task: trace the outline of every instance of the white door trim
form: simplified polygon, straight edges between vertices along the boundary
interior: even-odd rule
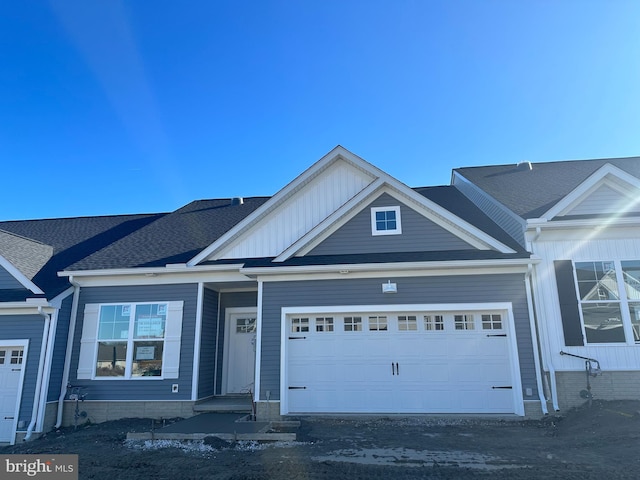
[[[514,403],[515,414],[521,416],[525,414],[516,334],[512,302],[492,302],[488,303],[464,303],[430,304],[375,305],[353,305],[281,307],[281,352],[280,375],[280,411],[281,415],[289,414],[288,397],[288,356],[287,345],[288,334],[287,321],[290,315],[302,315],[318,313],[331,313],[406,312],[425,311],[434,312],[457,312],[487,310],[501,310],[507,312],[506,330],[509,347],[510,365],[513,382],[512,390]]]
[[[27,367],[28,350],[29,340],[27,339],[14,339],[12,340],[0,340],[0,347],[21,347],[23,350],[23,359],[21,375],[19,381],[18,388],[18,392],[14,414],[13,432],[9,443],[14,446],[18,423],[25,375]]]
[[[251,315],[257,315],[257,307],[230,307],[225,309],[225,318],[224,341],[223,369],[222,376],[222,388],[221,393],[224,395],[228,393],[229,365],[230,328],[230,320],[232,315],[246,314]],[[256,349],[256,358],[257,356],[257,347]]]

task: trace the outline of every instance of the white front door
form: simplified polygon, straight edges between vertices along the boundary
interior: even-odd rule
[[[14,431],[17,420],[17,413],[23,365],[23,355],[24,351],[23,347],[0,347],[0,443],[12,442],[14,437]]]
[[[253,392],[255,369],[256,341],[256,315],[255,311],[234,312],[227,315],[226,332],[227,343],[226,354],[226,394],[236,394]]]

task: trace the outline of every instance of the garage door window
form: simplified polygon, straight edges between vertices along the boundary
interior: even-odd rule
[[[316,332],[334,332],[334,319],[331,317],[319,317],[315,319],[316,321],[315,326],[316,324]]]
[[[362,331],[362,317],[357,316],[351,316],[347,317],[344,317],[344,332],[351,332]]]
[[[292,321],[292,333],[302,333],[309,332],[309,318],[293,318]]]
[[[500,330],[503,328],[502,323],[501,314],[482,314],[482,326],[483,330]]]
[[[474,330],[474,322],[473,315],[469,314],[460,314],[454,316],[454,320],[455,330]]]
[[[414,315],[402,315],[398,317],[398,331],[417,331],[417,317]]]
[[[444,331],[444,319],[442,315],[426,315],[423,317],[424,321],[424,327],[425,331]]]
[[[23,362],[23,350],[12,350],[10,364],[15,365],[24,363]]]
[[[369,331],[387,331],[388,327],[387,316],[369,316]]]

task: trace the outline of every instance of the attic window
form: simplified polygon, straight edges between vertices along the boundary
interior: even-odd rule
[[[377,207],[371,208],[371,215],[372,235],[394,235],[402,233],[401,226],[400,206],[393,206],[391,207]]]

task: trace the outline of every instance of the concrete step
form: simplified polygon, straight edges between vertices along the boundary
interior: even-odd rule
[[[222,397],[217,397],[198,403],[193,406],[193,411],[197,413],[212,412],[237,413],[252,413],[252,406],[251,399],[246,396],[239,397],[231,396],[226,396]]]

